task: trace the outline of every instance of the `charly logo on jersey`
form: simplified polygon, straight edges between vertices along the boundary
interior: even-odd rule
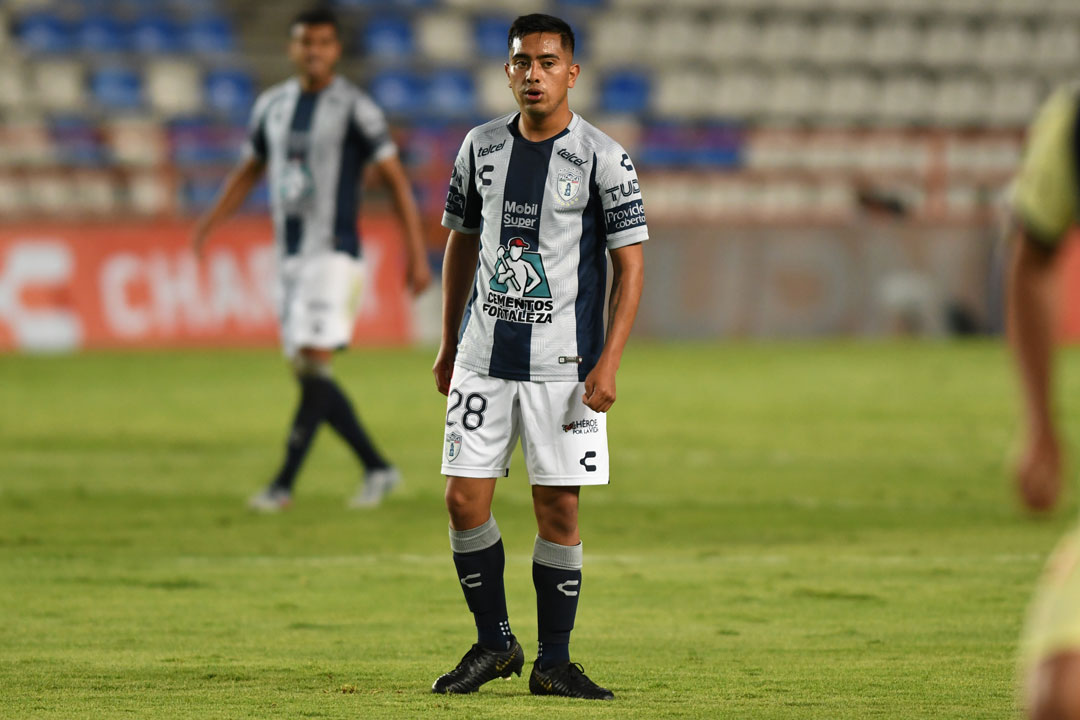
[[[459,432],[451,432],[446,435],[446,460],[451,463],[455,461],[460,454],[463,437]]]
[[[529,242],[522,237],[511,237],[505,246],[500,245],[497,251],[497,258],[483,309],[487,315],[499,320],[532,324],[546,324],[552,322],[553,303],[541,252],[531,251]]]

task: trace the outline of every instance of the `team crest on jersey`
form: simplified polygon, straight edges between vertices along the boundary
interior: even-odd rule
[[[529,252],[530,243],[522,237],[512,237],[505,246],[500,246],[497,251],[497,259],[493,274],[489,281],[489,290],[483,308],[487,315],[500,320],[532,324],[552,323],[553,302],[541,252]]]
[[[453,463],[460,454],[463,439],[460,433],[454,432],[446,434],[446,456],[447,462]]]
[[[564,205],[573,205],[578,198],[581,187],[583,176],[579,170],[571,169],[565,169],[558,172],[556,179],[556,199],[559,204]]]

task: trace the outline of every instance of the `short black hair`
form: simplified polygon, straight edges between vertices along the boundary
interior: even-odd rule
[[[514,40],[530,34],[547,32],[560,35],[561,44],[564,49],[568,48],[572,56],[575,48],[575,40],[573,31],[568,23],[556,17],[545,14],[536,13],[520,16],[514,20],[509,30],[508,37],[508,51],[512,49]]]
[[[323,6],[315,6],[302,11],[295,15],[289,26],[290,35],[295,25],[331,25],[334,29],[336,34],[340,36],[340,26],[336,15],[330,8]]]

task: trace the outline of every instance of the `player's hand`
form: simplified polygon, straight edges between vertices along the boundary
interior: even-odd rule
[[[1030,433],[1030,438],[1023,454],[1016,468],[1015,481],[1022,500],[1029,509],[1035,511],[1048,511],[1054,506],[1060,494],[1062,464],[1060,444],[1054,432]]]
[[[588,374],[585,380],[585,392],[582,398],[585,405],[596,412],[607,412],[616,400],[615,370],[608,369],[605,365],[599,364]]]
[[[201,259],[203,255],[203,251],[209,236],[209,231],[204,222],[200,221],[196,225],[192,232],[191,241],[191,248],[196,257]]]
[[[420,295],[423,291],[429,287],[432,281],[432,274],[427,262],[422,259],[420,261],[412,264],[409,268],[407,274],[407,282],[410,290],[414,297]]]
[[[456,354],[456,348],[450,349],[444,346],[441,346],[432,370],[435,380],[437,390],[444,395],[448,395],[450,384],[451,382]]]

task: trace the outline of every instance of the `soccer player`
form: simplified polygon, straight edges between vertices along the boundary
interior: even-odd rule
[[[1077,151],[1080,94],[1076,87],[1064,87],[1055,92],[1042,108],[1030,130],[1021,170],[1013,187],[1011,201],[1015,229],[1008,290],[1008,332],[1021,380],[1026,416],[1026,446],[1017,469],[1017,479],[1022,498],[1029,507],[1039,510],[1051,509],[1060,494],[1062,465],[1059,436],[1051,405],[1051,369],[1059,294],[1056,279],[1061,254],[1060,245],[1078,218]],[[1065,536],[1047,564],[1028,617],[1022,645],[1022,661],[1028,717],[1034,720],[1080,720],[1080,529]]]
[[[509,625],[503,582],[504,549],[491,506],[497,477],[507,475],[511,454],[520,437],[529,476],[538,531],[534,544],[532,574],[536,593],[539,645],[528,686],[533,694],[609,700],[614,694],[592,682],[569,656],[569,642],[582,586],[582,549],[577,522],[580,485],[606,485],[609,473],[605,415],[616,399],[616,372],[637,311],[643,284],[643,243],[648,236],[638,179],[630,158],[619,145],[569,109],[567,96],[581,69],[574,62],[574,34],[565,21],[534,13],[516,19],[509,30],[506,74],[519,111],[474,128],[467,134],[454,165],[443,222],[451,231],[445,253],[442,341],[433,369],[438,391],[448,395],[442,471],[447,477],[445,498],[450,520],[450,543],[460,583],[477,628],[477,641],[456,666],[433,683],[435,693],[470,693],[494,678],[521,674],[525,656]],[[603,316],[608,254],[614,267],[606,335]]]
[[[354,507],[373,507],[401,481],[397,469],[377,450],[331,371],[332,352],[349,345],[364,268],[357,219],[359,189],[365,164],[370,162],[389,189],[404,233],[408,259],[407,283],[416,295],[430,283],[418,211],[383,114],[364,92],[334,72],[342,50],[336,18],[329,10],[309,10],[296,16],[290,27],[289,53],[298,75],[266,90],[256,101],[250,121],[250,134],[242,159],[229,177],[211,209],[198,221],[191,243],[199,254],[212,231],[237,210],[264,173],[268,174],[278,262],[278,311],[283,347],[300,385],[300,399],[286,444],[285,459],[270,485],[249,500],[250,508],[271,513],[289,506],[297,474],[319,425],[325,420],[349,445],[365,468],[364,483],[349,504]]]

